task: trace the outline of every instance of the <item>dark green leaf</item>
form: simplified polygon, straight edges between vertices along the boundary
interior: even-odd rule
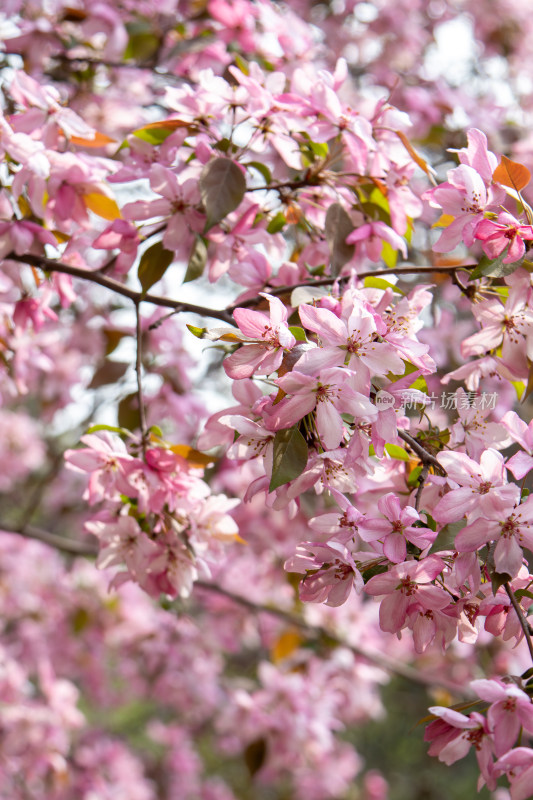
[[[447,524],[440,530],[429,552],[431,554],[454,549],[455,537],[467,524],[465,520],[460,520],[457,522]]]
[[[270,492],[298,477],[305,469],[308,457],[308,448],[305,439],[297,428],[278,431],[275,436],[274,441],[273,464],[272,476],[269,488]]]
[[[147,293],[151,287],[161,279],[172,262],[174,258],[174,253],[164,248],[162,242],[160,241],[155,243],[146,250],[144,252],[141,257],[138,269],[138,277],[142,287],[143,295]]]
[[[510,581],[513,577],[507,573],[499,573],[495,571],[490,574],[492,586],[493,595],[495,596],[499,588]]]
[[[484,256],[480,259],[477,268],[470,273],[470,281],[478,279],[482,277],[500,278],[511,274],[522,265],[523,258],[511,263],[505,264],[503,262],[508,252],[509,244],[497,259],[491,260]]]
[[[198,278],[202,275],[207,262],[207,255],[208,253],[206,244],[203,238],[199,236],[197,236],[194,243],[189,260],[185,276],[183,282],[186,283],[194,280]]]
[[[246,182],[243,173],[237,164],[230,159],[219,157],[210,161],[204,166],[199,181],[200,191],[207,217],[206,230],[210,229],[240,205],[246,190]]]
[[[252,168],[259,172],[265,180],[267,184],[271,184],[272,178],[271,171],[266,165],[261,162],[256,161],[252,161],[242,165],[248,168]]]
[[[332,276],[336,277],[344,265],[353,257],[355,250],[354,245],[347,245],[345,239],[355,229],[348,214],[344,208],[340,203],[334,203],[329,208],[326,215],[325,226],[325,236],[330,250],[331,268],[331,272]]]

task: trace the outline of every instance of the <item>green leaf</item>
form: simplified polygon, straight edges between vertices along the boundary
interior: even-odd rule
[[[258,161],[250,161],[242,165],[248,168],[252,168],[259,172],[265,180],[266,184],[270,184],[272,180],[271,170],[263,163]]]
[[[393,269],[396,265],[398,257],[398,251],[388,242],[383,240],[383,244],[381,253],[381,257],[388,268]]]
[[[514,592],[516,599],[520,601],[523,597],[527,597],[532,600],[533,600],[533,593],[525,589],[519,589]]]
[[[430,549],[429,554],[450,550],[454,550],[455,537],[467,524],[466,520],[462,519],[457,522],[445,525],[439,532]]]
[[[497,259],[491,260],[484,256],[480,259],[477,268],[470,273],[469,282],[484,277],[488,277],[497,278],[504,277],[511,274],[522,265],[523,258],[511,263],[505,264],[504,260],[508,252],[509,244]]]
[[[206,225],[206,231],[217,224],[225,217],[239,206],[244,196],[246,189],[246,182],[243,173],[237,164],[231,160],[223,157],[218,157],[208,162],[203,168],[199,182],[201,196],[205,209],[207,218]]]
[[[286,223],[286,219],[283,212],[278,212],[270,221],[267,227],[267,231],[269,234],[273,234],[277,233],[282,230]]]
[[[174,259],[174,253],[164,248],[162,242],[158,241],[144,251],[140,259],[138,270],[138,277],[142,287],[143,295],[147,293],[151,287],[161,279]]]
[[[305,439],[297,428],[278,431],[274,439],[273,464],[272,477],[270,483],[269,492],[297,478],[305,469],[308,457],[308,448]]]
[[[190,129],[194,129],[194,125],[176,118],[170,118],[170,119],[153,122],[133,131],[132,134],[136,137],[154,146],[160,145],[164,141],[176,130],[184,127]]]
[[[202,237],[197,236],[194,243],[189,260],[186,272],[183,281],[185,283],[192,281],[201,277],[207,262],[207,257],[208,253],[205,241]]]
[[[236,65],[243,74],[247,76],[249,75],[249,65],[247,61],[238,53],[236,53],[234,59]]]
[[[364,279],[364,288],[375,288],[385,290],[388,288],[392,289],[394,292],[405,296],[405,292],[396,285],[391,283],[385,279],[378,277],[369,276]]]
[[[289,326],[289,330],[297,341],[307,342],[307,338],[304,329],[298,326]]]
[[[125,61],[134,60],[140,63],[149,59],[155,55],[160,44],[159,38],[154,34],[148,31],[137,30],[133,30],[130,34],[128,43],[125,49],[122,57]]]
[[[326,158],[329,152],[328,144],[326,143],[317,142],[309,141],[308,145],[314,154],[320,158]]]
[[[334,203],[328,209],[325,222],[325,236],[329,247],[330,253],[331,275],[337,277],[342,267],[352,259],[355,251],[355,246],[346,244],[346,239],[349,234],[353,232],[354,228],[353,224],[348,214],[344,208],[340,203]]]
[[[511,580],[513,576],[507,573],[500,573],[495,571],[490,574],[492,587],[493,595],[496,596],[498,589],[502,586],[507,583]]]
[[[388,455],[397,460],[410,461],[410,457],[411,458],[405,449],[397,445],[391,444],[385,444],[385,450],[388,454]]]
[[[130,432],[126,431],[122,428],[105,424],[97,424],[90,427],[87,431],[88,435],[103,430],[119,434],[128,433]]]
[[[194,326],[190,324],[187,324],[186,326],[192,334],[196,337],[200,339],[204,338],[205,333],[207,330],[207,328],[205,328]]]
[[[418,486],[418,480],[422,471],[422,466],[419,465],[412,470],[409,475],[407,481],[408,486],[411,488]]]

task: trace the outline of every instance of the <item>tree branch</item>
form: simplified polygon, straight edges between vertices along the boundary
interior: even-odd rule
[[[503,585],[506,592],[519,620],[520,625],[524,634],[532,662],[533,662],[533,644],[531,628],[518,601],[517,600],[509,582],[505,582]]]
[[[380,277],[394,275],[423,274],[450,274],[453,276],[458,271],[463,270],[467,271],[473,269],[477,265],[453,266],[428,266],[430,267],[410,265],[401,267],[381,269],[356,273],[352,275],[336,277],[329,277],[306,283],[300,283],[288,286],[271,288],[267,287],[263,290],[274,296],[278,296],[287,293],[289,293],[299,288],[311,288],[330,285],[337,281],[342,282],[349,280],[353,277],[361,279],[369,277]],[[252,307],[265,299],[258,296],[244,301],[237,305],[228,307],[226,310],[231,313],[237,308],[242,307]]]
[[[140,308],[142,302],[135,302],[136,324],[136,364],[137,394],[139,409],[139,415],[141,434],[141,440],[143,453],[146,454],[146,449],[148,433],[142,383],[142,332]]]
[[[376,651],[369,651],[359,645],[349,643],[323,627],[311,625],[298,616],[282,609],[254,602],[209,582],[199,580],[194,583],[196,588],[210,592],[226,598],[255,614],[263,613],[271,615],[300,629],[316,639],[320,639],[348,649],[353,653],[389,673],[397,675],[411,682],[428,687],[437,686],[444,687],[455,695],[465,696],[464,687],[455,684],[444,679],[438,679],[428,676],[409,666],[399,663]],[[68,539],[33,526],[27,526],[23,529],[11,530],[0,528],[0,532],[15,534],[40,541],[56,549],[71,555],[94,557],[98,554],[98,547]]]
[[[438,460],[427,451],[416,439],[406,432],[402,430],[398,430],[398,436],[407,444],[408,444],[420,459],[423,465],[428,467],[431,466],[435,468],[441,476],[446,476],[446,472]]]
[[[376,651],[370,651],[359,645],[355,645],[342,639],[322,626],[311,625],[298,616],[282,609],[254,602],[214,584],[199,580],[194,585],[199,588],[220,595],[256,614],[263,613],[276,617],[296,627],[317,639],[322,639],[348,649],[356,655],[366,660],[390,674],[395,674],[411,682],[428,687],[440,686],[445,688],[457,696],[465,697],[464,686],[460,686],[444,679],[438,679],[428,676],[409,666],[399,663]]]
[[[80,542],[55,534],[32,525],[26,525],[24,528],[14,529],[3,528],[0,523],[0,533],[6,533],[19,535],[26,538],[35,539],[63,552],[73,555],[89,557],[95,557],[98,553],[98,548],[94,546]]]
[[[235,324],[229,311],[224,309],[212,309],[161,296],[148,293],[144,294],[129,288],[122,283],[99,272],[87,270],[42,256],[31,254],[18,255],[10,252],[4,259],[35,266],[45,271],[65,274],[97,284],[131,300],[135,303],[142,301],[159,306],[171,308],[178,312],[188,312],[220,320],[231,325]]]

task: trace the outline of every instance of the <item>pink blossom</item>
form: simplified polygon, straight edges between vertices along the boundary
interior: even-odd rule
[[[524,240],[533,240],[533,227],[529,225],[523,225],[507,212],[499,212],[496,222],[490,219],[482,219],[475,228],[474,238],[481,240],[484,252],[491,259],[497,259],[508,247],[508,251],[502,263],[514,263],[523,257],[525,253]]]
[[[421,521],[418,512],[411,506],[401,507],[398,497],[392,493],[386,493],[378,502],[378,508],[385,518],[363,518],[358,525],[359,534],[364,541],[374,541],[379,539],[383,545],[383,553],[390,561],[397,564],[404,561],[406,557],[406,540],[424,550],[431,544],[435,537],[434,532],[427,528],[421,527],[415,527],[413,523]]]
[[[477,550],[490,541],[495,541],[494,560],[496,571],[500,573],[506,573],[512,577],[517,575],[522,565],[524,556],[522,546],[533,552],[533,497],[528,497],[524,503],[518,505],[519,495],[519,488],[512,486],[516,491],[514,508],[512,503],[504,503],[495,498],[493,503],[485,504],[482,517],[477,519],[458,533],[455,540],[455,548],[460,551],[472,551]]]
[[[495,753],[497,757],[501,756],[513,746],[518,738],[521,728],[531,734],[533,733],[533,705],[529,696],[515,685],[511,684],[505,684],[499,681],[483,679],[472,681],[471,686],[480,698],[491,703],[486,716],[490,727],[493,731]]]
[[[384,596],[380,606],[379,616],[381,629],[391,633],[397,633],[404,627],[410,606],[418,604],[426,610],[440,610],[449,605],[449,595],[442,589],[431,583],[443,570],[443,561],[435,556],[431,556],[419,562],[409,561],[392,566],[386,573],[375,575],[365,585],[365,591],[372,596]]]
[[[330,606],[339,606],[346,602],[353,586],[359,593],[363,586],[363,581],[360,573],[347,546],[331,539],[328,543],[306,542],[299,545],[295,554],[285,562],[284,569],[289,572],[308,573],[300,585],[300,598],[305,602],[325,603]]]
[[[268,300],[270,307],[270,318],[261,312],[245,308],[235,309],[234,316],[242,336],[238,336],[245,344],[234,353],[226,358],[224,362],[224,367],[228,376],[236,380],[251,377],[254,373],[261,374],[269,374],[275,371],[280,367],[285,353],[296,345],[296,340],[287,326],[288,313],[286,308],[277,297],[264,293],[263,297]]]
[[[504,460],[500,453],[493,449],[487,449],[481,454],[479,463],[470,458],[466,454],[454,452],[443,452],[438,455],[438,459],[446,471],[452,490],[441,499],[436,506],[433,513],[433,517],[444,524],[457,521],[467,513],[477,518],[484,515],[484,511],[490,509],[493,500],[496,496],[499,501],[514,500],[516,496],[516,486],[507,485]]]
[[[271,430],[278,430],[291,427],[316,408],[316,425],[318,436],[326,449],[330,450],[338,447],[344,436],[345,426],[341,413],[351,414],[355,418],[363,417],[367,420],[374,418],[378,412],[366,397],[354,389],[354,376],[345,370],[339,368],[323,369],[316,376],[304,374],[295,370],[277,379],[278,386],[289,396],[265,409],[264,414],[266,427]]]
[[[407,247],[405,241],[398,233],[381,221],[372,221],[362,225],[349,234],[346,240],[346,244],[358,244],[362,252],[372,261],[376,262],[380,260],[384,242],[390,244],[392,248],[401,252],[404,258],[407,258]]]

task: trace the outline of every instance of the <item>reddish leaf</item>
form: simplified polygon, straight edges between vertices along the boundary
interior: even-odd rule
[[[109,144],[115,144],[116,140],[108,136],[97,131],[95,131],[94,137],[90,139],[76,136],[70,136],[69,139],[70,143],[89,148],[99,148]]]
[[[239,206],[244,196],[246,189],[246,182],[243,173],[237,164],[228,158],[220,157],[210,161],[204,166],[200,178],[200,190],[207,217],[206,229],[211,228]]]
[[[525,166],[508,158],[502,154],[501,162],[494,171],[492,177],[494,181],[503,185],[513,188],[518,192],[527,186],[531,178],[531,174]]]

